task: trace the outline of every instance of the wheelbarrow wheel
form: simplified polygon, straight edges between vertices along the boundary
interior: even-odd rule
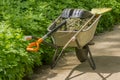
[[[76,55],[79,61],[81,62],[85,62],[87,59],[88,53],[88,49],[85,45],[83,48],[84,49],[78,49],[80,48],[76,47],[75,48]]]

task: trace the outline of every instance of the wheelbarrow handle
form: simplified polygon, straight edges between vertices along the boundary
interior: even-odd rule
[[[48,36],[49,36],[56,31],[61,27],[66,24],[67,21],[65,20],[63,20],[60,24],[55,27],[45,35]]]
[[[33,39],[38,40],[40,38],[30,35],[28,36],[24,36],[24,40],[29,41],[27,40],[32,40]]]

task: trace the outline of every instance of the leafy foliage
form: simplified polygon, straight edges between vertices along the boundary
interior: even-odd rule
[[[21,29],[17,28],[19,29],[13,29],[9,27],[6,23],[2,22],[1,24],[0,22],[0,31],[1,29],[0,34],[0,80],[21,80],[24,75],[25,77],[25,73],[26,74],[32,73],[32,69],[34,66],[34,64],[39,64],[39,65],[41,64],[40,55],[41,54],[36,53],[32,54],[28,53],[25,49],[27,42],[26,43],[23,39],[23,35],[21,31]]]

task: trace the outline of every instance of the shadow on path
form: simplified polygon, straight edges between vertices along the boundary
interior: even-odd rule
[[[31,80],[48,80],[48,78],[52,78],[56,76],[58,74],[52,71],[51,70],[49,65],[42,65],[41,67],[37,67],[35,71],[33,77],[32,75]]]
[[[85,63],[80,64],[73,68],[66,78],[65,80],[70,80],[74,78],[85,74],[86,73],[90,72],[98,74],[102,79],[103,80],[107,80],[107,78],[111,76],[111,75],[115,73],[120,72],[120,57],[114,56],[95,56],[94,58],[96,65],[97,69],[96,67],[96,70],[92,70],[89,66],[88,63],[85,62]],[[79,71],[80,73],[81,74],[77,74],[73,76],[72,75],[75,71]],[[102,75],[104,74],[107,74],[107,76]]]

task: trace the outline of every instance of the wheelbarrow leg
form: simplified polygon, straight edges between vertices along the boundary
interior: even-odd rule
[[[85,46],[88,51],[89,56],[87,55],[86,54],[86,58],[89,64],[94,71],[96,68],[95,62],[94,61],[90,50],[88,44]],[[77,46],[79,49],[81,48],[77,39],[75,39]]]
[[[58,61],[64,52],[64,50],[63,48],[60,52],[58,49],[60,48],[58,48],[55,53],[53,58],[53,62],[51,66],[51,68],[54,68],[56,65]]]
[[[88,45],[85,46],[87,47],[89,56],[86,56],[89,63],[92,69],[95,70],[96,68],[96,66],[91,53],[90,49]]]
[[[51,65],[51,69],[52,69],[56,66],[53,64],[55,64],[57,57],[57,56],[59,52],[59,48],[57,47],[55,51],[55,55],[54,53]]]
[[[55,52],[52,59],[50,66],[51,66],[51,69],[53,69],[57,63],[59,56],[60,58],[59,49],[60,47],[57,46],[46,42],[44,41],[43,43],[52,47],[55,48]],[[62,54],[62,53],[61,52],[61,54]]]

